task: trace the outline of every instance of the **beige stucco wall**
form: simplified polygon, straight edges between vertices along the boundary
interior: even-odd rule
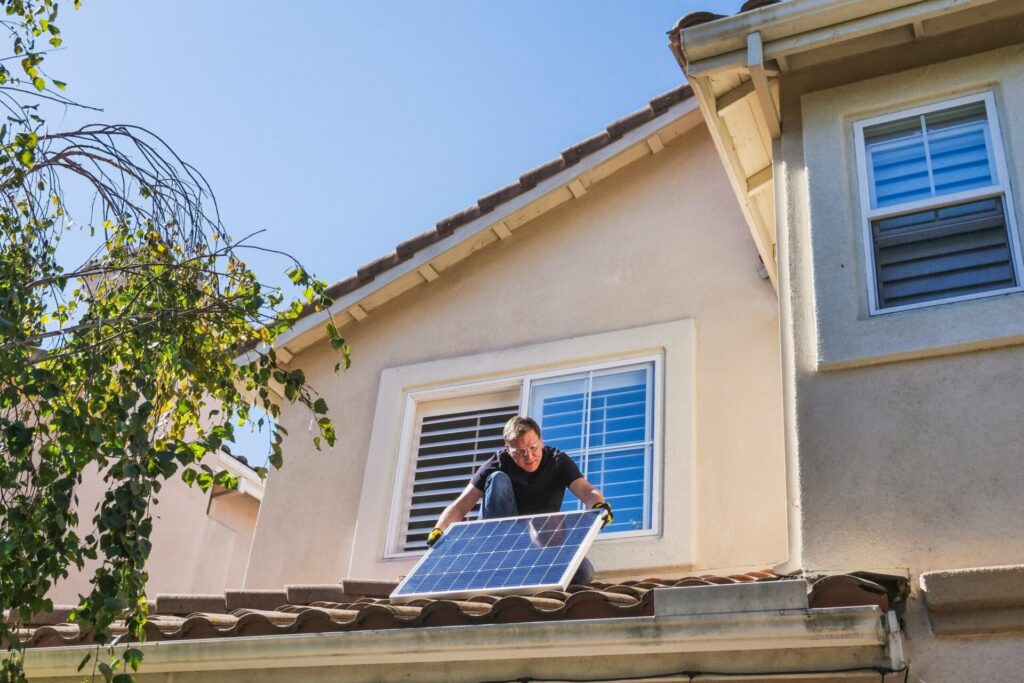
[[[933,638],[916,579],[927,570],[1018,563],[1024,558],[1022,436],[1019,401],[1024,384],[1024,315],[1024,294],[1016,293],[875,316],[868,315],[864,249],[854,154],[854,120],[985,90],[994,92],[1020,226],[1024,167],[1024,132],[1019,113],[1024,105],[1024,49],[1019,45],[948,60],[949,49],[971,52],[971,41],[946,39],[874,54],[849,65],[833,64],[814,73],[791,75],[783,84],[785,132],[775,168],[785,202],[779,211],[780,251],[784,301],[782,328],[792,347],[783,362],[793,387],[791,413],[793,467],[798,467],[801,565],[806,569],[908,568],[914,589],[906,620],[912,671],[924,681],[1017,680],[1023,642],[1014,636],[984,639]],[[839,75],[874,69],[874,77],[826,89]],[[916,59],[922,66],[901,71],[892,64],[913,65]]]
[[[259,509],[259,502],[251,496],[233,492],[210,500],[210,494],[202,492],[197,486],[190,488],[176,476],[165,483],[153,508],[152,550],[147,566],[149,576],[147,595],[191,593],[208,594],[242,586],[250,547]],[[85,474],[77,492],[79,498],[80,534],[90,533],[93,510],[106,491],[102,478],[94,469]],[[90,569],[96,566],[91,562],[83,572],[73,571],[68,578],[57,584],[48,595],[56,604],[78,604],[78,595],[89,592]]]
[[[270,474],[246,579],[248,587],[278,587],[282,584],[339,580],[351,565],[380,579],[394,579],[412,566],[410,560],[384,561],[380,529],[390,498],[396,452],[378,452],[371,440],[380,403],[401,405],[402,397],[379,392],[382,376],[389,368],[490,353],[499,357],[528,346],[632,329],[672,321],[688,321],[693,330],[693,401],[685,414],[663,416],[692,424],[692,442],[663,457],[690,459],[693,464],[680,490],[664,490],[664,500],[692,530],[692,568],[763,566],[785,559],[784,485],[776,296],[768,282],[756,276],[756,254],[705,129],[698,129],[595,186],[587,194],[521,227],[511,238],[492,245],[342,331],[353,347],[353,367],[336,380],[332,371],[336,359],[322,344],[300,353],[295,360],[328,399],[340,438],[336,449],[317,454],[303,440],[308,416],[286,409],[282,422],[292,433],[284,469]],[[480,367],[477,374],[493,373],[494,367]]]

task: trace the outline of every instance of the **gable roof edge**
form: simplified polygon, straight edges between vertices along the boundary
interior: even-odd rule
[[[324,337],[326,324],[332,320],[338,328],[364,319],[372,310],[420,284],[431,282],[453,265],[490,243],[508,238],[514,231],[565,202],[583,196],[589,188],[640,159],[655,155],[667,144],[703,121],[696,99],[688,91],[684,97],[637,127],[622,133],[620,137],[581,157],[578,162],[563,169],[504,202],[499,198],[493,209],[468,221],[445,236],[402,256],[398,250],[359,269],[359,277],[368,281],[336,298],[330,308],[301,317],[290,330],[280,336],[275,346],[295,354]],[[235,361],[241,364],[255,360],[256,350],[249,350]],[[607,136],[617,124],[595,137]],[[500,194],[500,190],[486,196],[484,200]],[[570,150],[586,145],[584,141]],[[635,115],[619,120],[626,121]]]

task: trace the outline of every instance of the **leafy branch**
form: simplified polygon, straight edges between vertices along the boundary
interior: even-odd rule
[[[120,683],[141,665],[147,613],[145,594],[153,509],[166,482],[173,476],[201,489],[238,484],[234,477],[207,464],[255,406],[279,417],[281,403],[298,404],[315,419],[314,446],[334,445],[335,433],[327,405],[301,371],[279,358],[272,344],[307,308],[330,306],[325,286],[288,255],[289,277],[303,295],[291,301],[280,289],[262,283],[240,256],[245,248],[281,253],[231,238],[222,223],[213,193],[204,178],[156,135],[138,126],[93,124],[70,131],[50,130],[39,104],[75,106],[42,68],[48,50],[62,48],[56,0],[0,0],[7,16],[0,24],[10,41],[12,55],[0,59],[0,105],[10,114],[0,128],[0,613],[0,643],[7,651],[0,663],[0,683],[24,681],[22,640],[33,615],[53,609],[47,594],[57,582],[93,560],[97,565],[88,590],[71,616],[94,642],[109,648],[110,660],[93,659],[93,674]],[[76,231],[94,239],[96,248],[78,265],[67,270],[59,257],[62,239]],[[87,477],[101,477],[107,490],[95,510],[80,510],[77,492]],[[83,211],[70,203],[69,181],[90,188],[93,199],[83,221],[72,219]],[[332,322],[326,326],[330,345],[340,354],[337,371],[350,364],[350,349]],[[271,466],[281,467],[286,429],[271,423]],[[239,350],[256,344],[248,363],[237,363]],[[113,645],[133,645],[116,654]]]

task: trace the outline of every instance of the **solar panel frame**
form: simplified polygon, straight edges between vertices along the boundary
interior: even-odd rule
[[[603,510],[585,510],[581,511],[546,513],[516,517],[484,519],[460,522],[451,525],[437,545],[427,551],[390,595],[391,601],[402,602],[423,598],[436,599],[459,599],[481,594],[496,595],[509,595],[548,590],[565,590],[603,525]],[[510,521],[529,520],[542,517],[563,519],[593,517],[588,528],[574,549],[573,556],[556,582],[524,583],[508,586],[462,588],[450,590],[430,591],[403,594],[403,589],[417,578],[417,572],[434,562],[433,555],[443,549],[442,543],[454,543],[485,539],[493,537],[475,535],[468,539],[461,538],[462,534],[456,529],[463,527],[506,524]],[[464,551],[446,553],[455,557],[478,554]],[[569,534],[580,527],[574,526],[568,529]],[[560,544],[560,548],[568,548],[569,544]],[[552,569],[557,565],[549,565]]]

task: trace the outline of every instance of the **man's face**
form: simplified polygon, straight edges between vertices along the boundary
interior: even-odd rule
[[[516,465],[521,469],[527,472],[533,472],[537,470],[541,462],[543,444],[541,439],[534,430],[530,430],[511,442],[507,442],[506,446]]]

